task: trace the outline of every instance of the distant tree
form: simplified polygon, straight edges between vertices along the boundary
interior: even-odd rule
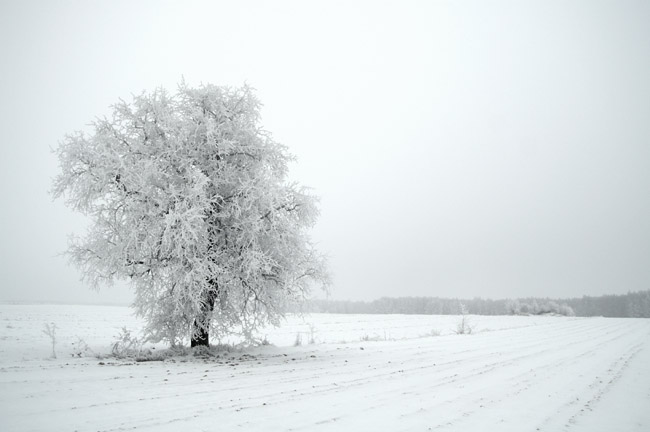
[[[587,297],[568,299],[528,298],[497,300],[476,298],[469,300],[463,300],[433,297],[399,297],[395,298],[385,297],[369,302],[360,302],[321,300],[316,303],[312,303],[311,311],[337,313],[364,313],[387,314],[399,313],[408,314],[425,314],[454,315],[463,313],[458,303],[465,304],[467,312],[478,315],[522,315],[555,314],[570,316],[591,316],[595,315],[625,317],[650,317],[650,291],[630,292],[625,295],[612,295],[597,297]]]
[[[519,301],[517,300],[508,299],[506,302],[506,312],[511,315],[517,315],[521,313],[521,305]]]
[[[461,318],[457,325],[456,330],[454,330],[456,334],[471,334],[475,327],[471,324],[470,319],[467,315],[468,315],[468,309],[466,305],[459,301],[458,305],[459,311]]]
[[[575,312],[574,311],[570,306],[565,303],[564,303],[559,306],[559,308],[558,313],[562,315],[569,316],[575,316]]]
[[[529,313],[536,315],[541,313],[541,308],[537,300],[538,299],[533,299],[530,305],[529,306]]]
[[[146,319],[148,336],[154,340],[166,340],[173,345],[190,336],[192,346],[209,344],[209,335],[220,337],[236,332],[250,338],[257,327],[268,323],[277,324],[288,304],[305,299],[313,282],[324,285],[327,281],[324,261],[311,244],[306,229],[313,225],[317,216],[316,198],[305,189],[287,181],[287,165],[292,156],[259,125],[259,102],[249,87],[235,89],[208,85],[191,88],[182,83],[174,96],[162,89],[136,96],[131,103],[121,101],[113,107],[112,118],[94,121],[90,135],[80,132],[66,136],[57,150],[61,171],[54,181],[53,197],[65,196],[67,205],[90,218],[91,224],[85,237],[74,239],[68,251],[71,260],[81,268],[84,278],[95,286],[121,278],[130,279],[135,291],[135,307],[138,314]]]

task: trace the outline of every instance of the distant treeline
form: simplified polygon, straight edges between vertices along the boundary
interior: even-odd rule
[[[561,299],[531,298],[494,300],[481,298],[467,299],[454,299],[434,297],[384,297],[370,302],[330,300],[312,300],[306,307],[305,312],[338,313],[347,314],[412,314],[449,315],[462,313],[463,309],[469,314],[482,315],[511,315],[515,314],[526,315],[549,313],[565,315],[619,317],[639,317],[650,318],[650,290],[618,295],[608,295],[596,297],[586,296],[579,298]]]

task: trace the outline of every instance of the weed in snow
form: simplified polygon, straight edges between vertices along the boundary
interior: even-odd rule
[[[77,341],[72,343],[72,349],[71,356],[80,358],[87,356],[96,356],[96,355],[83,339],[77,336]]]
[[[143,341],[136,337],[132,336],[130,331],[126,327],[122,327],[116,341],[113,343],[112,350],[112,355],[118,358],[123,358],[129,356],[134,356],[140,354],[142,350]]]
[[[56,331],[57,327],[55,323],[53,322],[51,323],[46,323],[42,332],[50,338],[52,346],[52,358],[56,359],[56,353],[55,349],[56,343]]]

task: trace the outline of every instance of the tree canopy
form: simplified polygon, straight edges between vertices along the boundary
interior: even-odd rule
[[[307,232],[318,216],[317,199],[308,190],[287,180],[288,163],[292,160],[285,147],[274,141],[269,133],[260,126],[260,102],[249,87],[233,88],[205,85],[193,89],[182,82],[173,96],[161,88],[135,97],[131,102],[121,101],[113,106],[112,117],[95,120],[90,133],[78,132],[65,137],[56,151],[62,169],[54,181],[53,197],[65,197],[67,205],[87,216],[92,221],[85,236],[73,238],[68,251],[70,258],[81,270],[84,278],[95,287],[119,279],[129,279],[134,287],[136,312],[146,319],[148,336],[153,340],[165,340],[173,345],[190,337],[194,344],[208,344],[208,332],[218,338],[231,333],[239,333],[250,339],[259,325],[277,324],[287,305],[306,298],[313,283],[326,286],[327,276],[323,257],[315,250]]]

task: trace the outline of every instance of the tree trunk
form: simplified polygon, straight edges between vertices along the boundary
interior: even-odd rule
[[[194,320],[191,342],[191,347],[202,346],[209,347],[209,327],[210,315],[214,309],[218,288],[215,280],[210,282],[216,289],[206,292],[206,300],[202,309],[202,316]]]
[[[198,324],[196,319],[194,322],[194,327],[196,330],[192,336],[191,343],[191,347],[202,346],[209,347],[209,332],[207,329],[201,328]]]

